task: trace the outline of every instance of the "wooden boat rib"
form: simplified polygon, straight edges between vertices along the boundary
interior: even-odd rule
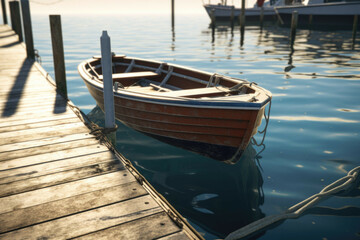
[[[123,56],[113,56],[113,74],[115,114],[116,118],[131,128],[171,144],[185,148],[219,160],[226,160],[235,154],[244,151],[251,138],[256,132],[261,121],[265,106],[271,99],[271,92],[247,81],[201,71],[177,65]],[[91,94],[101,109],[104,109],[101,60],[98,56],[81,63],[78,68],[79,72]]]

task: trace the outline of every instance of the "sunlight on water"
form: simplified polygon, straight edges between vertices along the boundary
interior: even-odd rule
[[[90,18],[71,16],[62,17],[64,42],[69,98],[95,121],[101,125],[103,116],[85,87],[77,72],[77,64],[101,53],[99,40],[102,30],[108,30],[114,53],[169,62],[211,72],[215,72],[255,82],[273,93],[270,121],[267,130],[264,149],[251,144],[235,165],[228,165],[160,142],[119,124],[117,135],[117,148],[129,159],[160,193],[208,239],[221,238],[241,227],[265,216],[282,213],[289,207],[318,192],[325,186],[342,177],[360,163],[360,123],[360,67],[359,42],[353,47],[351,31],[326,32],[322,31],[298,30],[294,50],[289,47],[289,29],[269,25],[260,30],[258,26],[246,27],[244,45],[240,46],[239,27],[232,32],[227,26],[218,27],[213,38],[206,13],[199,16],[178,17],[174,33],[170,29],[170,18],[166,16],[152,16],[145,18],[138,16],[94,16]],[[311,213],[295,220],[289,220],[274,228],[255,236],[260,239],[358,239],[360,222],[358,198],[334,197],[321,204],[333,208],[353,205],[357,210],[352,217],[343,216],[341,210],[322,211],[316,215]],[[35,47],[39,50],[44,68],[53,76],[51,44],[47,17],[38,16],[33,18]],[[258,134],[255,138],[260,141],[262,136]]]

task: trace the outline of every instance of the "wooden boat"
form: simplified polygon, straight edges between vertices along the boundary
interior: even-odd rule
[[[271,93],[253,83],[243,80],[196,70],[173,64],[122,56],[113,56],[112,60],[113,66],[113,73],[115,114],[116,118],[126,125],[136,130],[171,144],[220,160],[227,160],[236,155],[240,155],[246,148],[252,136],[256,133],[261,121],[265,106],[271,99]],[[104,109],[101,61],[100,57],[95,57],[81,63],[78,67],[79,73],[83,79],[89,91],[101,109]]]

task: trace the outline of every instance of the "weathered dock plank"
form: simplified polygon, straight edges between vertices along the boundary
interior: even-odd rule
[[[69,216],[21,229],[1,235],[6,239],[13,239],[17,238],[26,239],[67,239],[79,236],[95,231],[104,230],[110,227],[145,217],[154,214],[161,212],[162,210],[149,195],[144,196],[117,203],[106,206],[74,215]]]
[[[89,138],[93,138],[94,136],[87,133],[75,133],[77,134],[65,135],[58,136],[42,139],[38,139],[17,143],[1,145],[0,148],[0,152],[8,152],[23,149],[39,147],[54,144],[65,142],[70,142],[69,146],[70,145],[71,145],[73,140],[74,141]]]
[[[35,129],[29,129],[16,131],[12,132],[8,132],[0,133],[0,145],[7,143],[7,144],[11,143],[15,143],[29,140],[34,139],[35,136],[38,139],[55,136],[75,133],[88,132],[88,129],[84,126],[82,122],[78,122],[76,123],[72,123],[57,125]]]
[[[72,115],[64,115],[64,117],[59,119],[45,121],[41,121],[33,123],[23,124],[19,124],[12,126],[6,127],[8,128],[3,127],[2,129],[0,126],[0,133],[7,132],[19,131],[21,130],[37,128],[43,127],[47,127],[53,125],[58,125],[70,123],[74,123],[79,121],[77,117],[75,117]]]
[[[54,116],[54,113],[56,113],[56,116],[60,116],[60,114],[66,115],[67,114],[73,114],[71,108],[67,106],[63,106],[59,107],[54,106],[52,109],[45,108],[41,109],[39,109],[35,112],[30,110],[23,110],[22,112],[16,111],[13,115],[9,116],[4,116],[4,114],[0,120],[0,125],[3,123],[8,123],[11,121],[15,121],[32,119],[36,118],[41,119],[45,117],[50,117]]]
[[[82,122],[84,115],[78,116],[78,110],[58,93],[52,83],[48,82],[45,71],[36,63],[26,58],[26,52],[23,45],[19,43],[17,35],[6,25],[0,25],[0,239],[66,239],[70,238],[97,239],[201,239],[200,235],[147,183],[127,161],[99,141],[96,136],[90,134],[90,129]]]
[[[108,151],[107,147],[97,144],[93,145],[88,145],[84,147],[80,147],[71,149],[67,149],[54,152],[41,154],[33,156],[28,156],[20,158],[5,160],[0,160],[0,170],[4,170],[14,168],[29,166],[36,164],[45,163],[51,161],[61,161],[59,160],[80,156],[85,156],[96,153],[101,152]]]
[[[118,183],[125,183],[134,182],[135,180],[127,170],[121,170],[123,171],[118,171],[71,182],[50,187],[43,188],[10,196],[6,197],[0,198],[0,206],[2,206],[0,210],[0,214],[10,212],[15,210],[22,209],[58,200],[98,190],[105,188],[115,186],[120,184]]]
[[[27,166],[19,168],[16,168],[0,171],[0,184],[22,180],[49,174],[59,172],[65,171],[70,169],[79,168],[88,165],[99,163],[110,160],[115,158],[112,154],[107,151],[104,152],[102,152],[89,155],[73,157],[73,158],[62,159],[61,161],[49,162],[41,164]]]
[[[129,199],[131,199],[142,196],[147,195],[147,192],[139,186],[137,182],[130,182],[119,185],[108,187],[82,194],[54,201],[49,202],[39,205],[17,210],[12,212],[6,213],[0,215],[0,220],[2,224],[0,224],[0,232],[6,232],[43,222],[75,214],[79,212],[87,211],[93,209]]]
[[[108,161],[101,163],[97,163],[90,165],[73,169],[37,177],[33,177],[29,179],[20,180],[13,182],[2,184],[0,184],[0,197],[4,197],[33,190],[56,185],[86,178],[124,169],[124,166],[117,161]]]
[[[133,221],[117,226],[112,227],[104,230],[76,238],[74,239],[85,239],[89,240],[108,239],[144,239],[156,239],[163,236],[174,233],[179,231],[177,226],[173,223],[168,224],[166,221],[167,215],[164,213],[159,213],[142,218],[138,221]]]
[[[72,149],[92,145],[96,145],[99,141],[94,138],[90,139],[88,138],[84,138],[86,139],[82,139],[75,141],[52,144],[30,148],[24,149],[16,149],[18,150],[0,152],[0,161],[20,158],[28,156],[33,156],[41,154],[50,153],[54,152],[60,149],[64,150],[68,149]]]

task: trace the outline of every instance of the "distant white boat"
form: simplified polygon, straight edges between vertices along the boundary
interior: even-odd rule
[[[360,1],[332,1],[330,2],[326,0],[308,0],[299,5],[291,5],[274,7],[276,12],[280,18],[284,25],[290,25],[292,13],[297,10],[298,14],[298,26],[302,26],[323,27],[338,27],[344,29],[349,28],[353,26],[354,19],[354,15],[360,15]]]
[[[264,20],[276,20],[276,12],[274,11],[274,7],[284,4],[284,0],[272,0],[268,1],[262,2],[261,0],[259,5],[258,1],[252,8],[245,8],[245,16],[247,21],[259,21],[262,9],[263,11]],[[226,1],[221,1],[221,3],[215,4],[204,4],[204,7],[210,18],[213,10],[214,12],[214,16],[216,20],[221,21],[230,21],[232,14],[232,10],[234,15],[237,20],[239,17],[241,12],[241,8],[237,8],[233,5],[227,5]]]

